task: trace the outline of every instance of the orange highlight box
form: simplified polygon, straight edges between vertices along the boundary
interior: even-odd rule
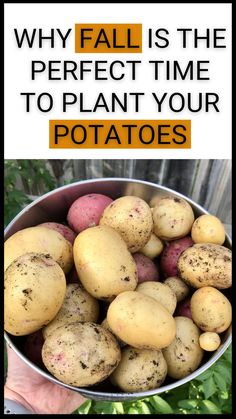
[[[86,24],[75,24],[75,52],[78,53],[142,53],[142,24]]]
[[[49,120],[49,148],[57,149],[138,149],[142,148],[149,149],[187,149],[191,148],[191,120]]]

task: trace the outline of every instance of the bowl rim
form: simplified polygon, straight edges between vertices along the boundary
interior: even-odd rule
[[[89,390],[89,387],[75,387],[59,381],[53,376],[39,368],[24,355],[13,343],[8,333],[4,330],[4,337],[7,343],[17,354],[23,361],[42,376],[51,381],[63,387],[73,390],[82,394],[88,398],[95,400],[120,401],[139,399],[163,393],[178,387],[196,378],[197,377],[215,363],[223,354],[232,342],[232,335],[230,333],[226,340],[209,360],[193,372],[187,376],[170,384],[165,385],[155,389],[139,392],[106,392],[93,390]],[[77,185],[84,184],[104,182],[117,182],[121,181],[125,183],[136,183],[149,186],[160,189],[165,192],[177,195],[193,205],[193,207],[208,215],[210,213],[203,207],[188,197],[179,192],[165,186],[151,182],[138,179],[132,179],[124,177],[111,177],[105,178],[103,177],[94,179],[93,178],[72,182],[70,184],[61,186],[50,191],[35,199],[21,210],[10,222],[4,229],[4,237],[19,218],[25,213],[49,196]],[[232,242],[230,237],[226,232],[226,238],[230,246],[232,246]]]

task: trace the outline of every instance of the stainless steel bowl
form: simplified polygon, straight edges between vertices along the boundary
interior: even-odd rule
[[[130,179],[120,178],[104,178],[100,179],[82,181],[61,187],[44,195],[36,200],[21,211],[10,223],[5,230],[5,240],[17,231],[27,227],[33,226],[46,221],[64,221],[70,206],[75,199],[83,195],[91,193],[99,193],[107,195],[114,199],[126,195],[133,195],[138,196],[149,202],[152,198],[167,194],[178,197],[181,197],[188,201],[192,207],[196,217],[202,214],[208,214],[206,210],[185,196],[168,188],[148,182]],[[219,348],[213,353],[206,354],[200,367],[191,374],[180,380],[174,380],[168,379],[163,387],[156,389],[142,392],[130,393],[119,392],[107,381],[96,386],[85,388],[80,388],[64,384],[55,378],[48,372],[42,370],[25,357],[22,351],[22,337],[15,337],[5,332],[5,338],[7,342],[23,361],[40,374],[55,383],[78,392],[86,397],[94,400],[115,401],[133,400],[146,397],[164,392],[175,388],[195,378],[211,366],[225,351],[231,342],[231,331],[229,328],[222,336],[222,342]],[[231,240],[227,235],[225,245],[231,249]],[[230,299],[230,290],[226,290],[225,293]]]

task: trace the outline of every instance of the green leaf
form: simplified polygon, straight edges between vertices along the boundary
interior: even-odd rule
[[[224,353],[222,357],[224,359],[230,363],[232,363],[232,345],[230,345],[226,351]]]
[[[156,395],[151,398],[150,397],[150,402],[153,407],[155,408],[157,413],[161,413],[166,414],[173,413],[173,410],[169,404],[159,396]]]
[[[109,414],[113,414],[115,409],[113,408],[113,404],[110,402],[97,402],[94,407],[95,412],[98,413]]]
[[[200,412],[200,413],[215,414],[221,414],[221,412],[219,408],[212,402],[209,400],[202,400],[199,402]]]
[[[131,407],[130,409],[129,407],[128,414],[139,414],[139,412],[135,407]]]
[[[80,414],[88,414],[92,404],[92,401],[90,400],[85,401],[77,410],[77,413]]]
[[[224,392],[226,392],[227,388],[226,382],[225,381],[224,376],[221,375],[216,371],[213,372],[214,380],[216,384],[219,389],[220,390]]]
[[[141,412],[139,413],[147,414],[151,414],[151,412],[149,408],[145,402],[141,401],[139,404],[138,409]]]
[[[113,407],[118,414],[124,414],[124,408],[122,403],[120,402],[114,402],[112,403]]]
[[[231,365],[230,367],[226,361],[224,364],[222,362],[217,365],[216,364],[215,371],[217,372],[223,377],[227,384],[231,384],[232,380],[232,370]]]
[[[213,395],[217,390],[217,388],[214,381],[213,377],[208,378],[210,379],[204,381],[202,385],[205,398],[207,399]]]
[[[195,409],[197,407],[198,403],[198,401],[196,400],[192,400],[188,399],[190,400],[182,400],[178,402],[178,406],[184,409],[191,410],[191,409]]]
[[[206,371],[197,377],[196,376],[195,380],[203,382],[204,381],[208,379],[212,376],[212,370],[210,369]]]

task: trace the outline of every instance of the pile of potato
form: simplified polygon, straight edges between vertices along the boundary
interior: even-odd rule
[[[66,224],[51,221],[19,231],[6,240],[4,249],[5,277],[4,291],[5,295],[5,330],[13,336],[26,336],[24,349],[26,356],[42,368],[46,369],[61,382],[78,387],[85,387],[97,384],[108,378],[113,385],[126,392],[138,392],[160,387],[168,376],[174,379],[180,379],[190,374],[200,366],[205,351],[215,351],[221,343],[221,334],[230,326],[232,318],[230,302],[221,290],[231,287],[231,250],[224,246],[225,230],[220,220],[212,215],[202,215],[196,218],[189,203],[181,197],[161,196],[149,203],[136,196],[124,196],[114,200],[101,194],[90,194],[78,198],[69,209]]]

